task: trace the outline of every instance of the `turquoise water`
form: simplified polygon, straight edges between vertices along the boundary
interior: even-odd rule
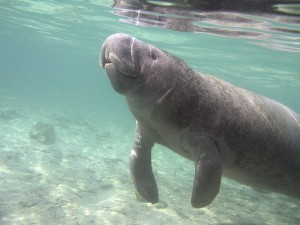
[[[45,1],[14,0],[0,2],[0,141],[0,177],[0,224],[268,224],[300,224],[300,201],[273,194],[258,192],[250,188],[225,179],[222,184],[222,190],[212,205],[204,209],[191,209],[190,202],[191,188],[193,176],[193,164],[171,153],[164,148],[156,147],[153,158],[162,201],[160,207],[138,202],[135,197],[129,173],[128,158],[133,140],[135,122],[129,111],[123,98],[113,91],[104,71],[99,65],[99,51],[104,40],[111,34],[120,32],[129,34],[170,52],[183,59],[196,70],[213,75],[234,84],[274,99],[300,113],[300,19],[294,20],[290,17],[274,18],[270,16],[244,15],[252,23],[240,23],[227,21],[206,15],[207,20],[197,21],[193,24],[203,28],[216,28],[229,31],[241,30],[256,35],[226,35],[214,32],[209,29],[202,29],[192,32],[183,32],[140,23],[134,18],[119,15],[118,10],[113,8],[111,0],[67,1]],[[53,125],[56,132],[56,142],[52,145],[44,145],[31,139],[28,134],[37,121],[45,121]]]

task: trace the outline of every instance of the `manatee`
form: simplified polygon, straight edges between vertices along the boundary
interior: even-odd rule
[[[253,187],[279,193],[300,199],[300,116],[286,106],[273,100],[221,80],[215,77],[197,72],[180,59],[169,53],[126,34],[116,33],[107,38],[102,47],[100,55],[100,63],[105,70],[112,86],[115,91],[125,96],[130,110],[136,119],[136,130],[135,139],[130,158],[130,171],[137,192],[148,202],[155,203],[159,201],[158,190],[151,164],[151,150],[155,143],[163,145],[171,150],[195,163],[195,171],[191,201],[192,207],[199,208],[207,206],[214,200],[220,189],[221,175]]]

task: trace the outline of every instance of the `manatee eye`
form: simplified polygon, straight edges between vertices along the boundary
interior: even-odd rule
[[[153,53],[151,53],[151,56],[153,60],[156,60],[157,58],[155,54]]]

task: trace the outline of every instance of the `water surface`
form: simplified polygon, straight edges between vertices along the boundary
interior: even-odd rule
[[[230,12],[222,10],[196,11],[187,10],[176,11],[160,6],[152,10],[141,8],[135,9],[113,4],[111,0],[45,1],[18,0],[2,1],[0,5],[0,153],[0,224],[7,224],[282,224],[300,224],[300,206],[299,201],[271,193],[254,190],[224,178],[220,193],[212,205],[203,209],[191,209],[190,200],[193,175],[193,164],[158,146],[153,151],[153,166],[158,182],[162,203],[157,206],[137,201],[129,172],[128,159],[133,139],[135,123],[122,96],[113,91],[104,71],[99,66],[99,51],[104,40],[111,34],[120,32],[129,34],[170,52],[183,59],[196,70],[214,75],[219,78],[279,101],[300,113],[300,30],[299,15],[288,13],[275,14],[267,12]],[[32,127],[41,120],[54,126],[57,141],[51,145],[44,145],[28,137]]]

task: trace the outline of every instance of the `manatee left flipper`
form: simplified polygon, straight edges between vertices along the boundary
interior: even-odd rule
[[[220,156],[214,141],[209,138],[205,137],[199,137],[197,141],[193,141],[194,146],[190,146],[195,163],[195,173],[191,203],[194,208],[199,208],[204,207],[210,204],[219,192],[221,180],[222,172],[222,168]]]
[[[130,170],[133,181],[136,189],[139,194],[147,201],[152,203],[156,203],[159,201],[157,185],[152,171],[151,160],[151,150],[155,142],[145,135],[137,122],[136,129],[136,133],[135,140],[133,148],[131,152],[130,161]]]

